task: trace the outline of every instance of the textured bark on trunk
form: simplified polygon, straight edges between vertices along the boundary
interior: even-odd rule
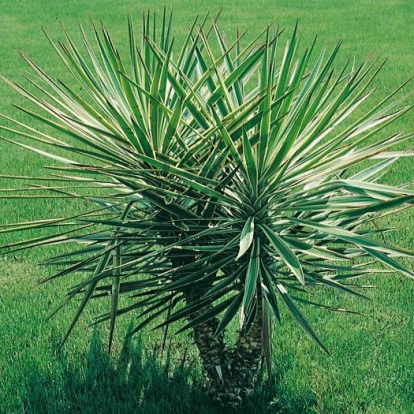
[[[213,399],[224,405],[239,406],[252,394],[255,388],[257,376],[261,365],[262,355],[262,298],[258,293],[256,317],[247,333],[239,332],[235,347],[226,347],[223,334],[214,336],[220,321],[214,318],[199,324],[193,328],[195,344],[198,348],[204,371],[208,381],[208,390]],[[208,284],[202,289],[190,289],[184,292],[188,304],[196,303],[208,289]],[[179,267],[190,261],[178,254],[170,256],[174,267]],[[191,321],[207,311],[210,305],[190,315]]]
[[[256,318],[247,334],[239,333],[235,347],[229,348],[225,346],[223,335],[214,338],[214,333],[219,323],[218,319],[214,318],[204,323],[197,325],[194,329],[194,337],[195,343],[198,348],[205,372],[209,382],[209,392],[213,399],[225,405],[237,406],[242,405],[245,400],[252,394],[255,388],[258,373],[261,365],[262,355],[262,316],[261,303],[259,303]]]

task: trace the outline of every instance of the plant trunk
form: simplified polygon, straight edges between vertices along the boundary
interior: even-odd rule
[[[259,303],[255,319],[249,331],[245,334],[240,331],[234,348],[229,348],[225,346],[223,334],[214,338],[214,333],[219,323],[218,319],[214,318],[204,323],[197,325],[194,329],[194,337],[195,343],[198,348],[203,365],[204,370],[209,382],[209,392],[213,399],[224,405],[240,406],[254,391],[262,359],[262,316],[261,303]],[[197,316],[205,310],[193,316]]]
[[[219,318],[213,318],[197,325],[193,328],[194,340],[199,352],[205,374],[208,380],[208,390],[213,399],[224,405],[239,406],[252,394],[255,388],[257,376],[261,365],[262,357],[262,299],[260,294],[257,294],[256,315],[247,334],[240,330],[235,346],[231,348],[226,346],[223,333],[219,335],[214,335],[219,325]],[[202,289],[189,289],[184,292],[187,303],[196,303],[208,289],[207,285]],[[174,267],[182,266],[191,260],[180,254],[169,256]],[[189,317],[191,321],[206,312],[212,305],[200,309]]]

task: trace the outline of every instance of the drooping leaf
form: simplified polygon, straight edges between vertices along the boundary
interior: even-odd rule
[[[288,244],[271,229],[267,225],[263,224],[259,224],[260,229],[262,230],[272,246],[273,246],[284,262],[287,266],[297,278],[302,285],[306,284],[305,283],[305,278],[302,266],[299,260],[293,251]]]

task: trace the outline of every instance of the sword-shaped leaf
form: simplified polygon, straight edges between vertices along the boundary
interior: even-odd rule
[[[319,345],[321,349],[329,355],[329,352],[314,331],[306,317],[303,314],[289,294],[286,288],[282,284],[278,284],[276,287],[282,299],[293,316],[300,325],[311,338]]]
[[[251,312],[251,306],[254,299],[256,295],[257,289],[260,270],[260,239],[255,237],[252,247],[248,266],[245,278],[243,297],[242,301],[240,317],[240,326],[243,327]]]
[[[236,260],[240,259],[247,251],[250,247],[253,241],[254,235],[254,230],[255,226],[254,221],[254,217],[249,217],[246,221],[246,222],[243,228],[240,238],[239,251]]]
[[[305,278],[302,266],[298,258],[288,244],[269,227],[265,224],[259,224],[259,227],[263,232],[271,244],[279,255],[281,259],[292,272],[303,286],[305,283]]]

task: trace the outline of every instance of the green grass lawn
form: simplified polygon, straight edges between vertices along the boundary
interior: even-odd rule
[[[38,265],[51,251],[44,249],[0,257],[0,413],[213,413],[222,411],[213,406],[196,385],[201,379],[196,353],[187,334],[175,337],[161,356],[162,332],[147,332],[127,343],[122,340],[132,319],[129,315],[117,328],[116,346],[112,359],[106,353],[107,326],[89,328],[93,311],[88,310],[60,354],[55,352],[76,307],[71,304],[51,319],[46,319],[60,303],[73,280],[61,280],[37,287],[37,281],[48,275],[48,270]],[[328,292],[315,292],[315,297],[323,298],[333,305],[356,310],[361,315],[335,314],[307,308],[306,312],[331,353],[330,357],[325,356],[285,312],[282,325],[276,327],[274,334],[275,385],[263,389],[246,412],[257,413],[414,413],[414,311],[414,281],[395,275],[373,276],[363,282],[367,285],[377,285],[367,293],[372,300],[364,301]],[[187,1],[169,1],[168,10],[174,13],[174,32],[179,42],[197,15],[217,14],[223,6],[220,26],[228,36],[233,36],[237,27],[252,37],[268,25],[280,25],[289,34],[298,20],[302,45],[308,45],[317,34],[318,46],[332,48],[340,38],[344,40],[338,66],[353,58],[359,62],[372,52],[374,56],[389,60],[375,83],[378,100],[414,74],[414,33],[412,26],[414,3],[406,0],[315,0],[311,2],[299,0]],[[42,33],[42,25],[54,39],[62,36],[60,24],[64,25],[75,39],[80,40],[78,23],[88,27],[90,18],[97,22],[102,18],[119,46],[127,43],[127,15],[132,15],[138,27],[143,9],[161,12],[165,3],[158,1],[142,1],[72,0],[64,4],[48,0],[15,0],[1,6],[0,21],[1,56],[0,73],[13,80],[22,82],[27,69],[17,52],[23,50],[49,72],[57,76],[65,76],[55,54]],[[63,209],[76,211],[76,205],[51,201],[5,200],[0,198],[0,224],[37,219],[45,215],[59,216]],[[36,175],[44,161],[0,141],[0,174]],[[399,245],[414,249],[414,219],[412,210],[390,218],[387,224],[400,228],[389,240]],[[414,161],[407,159],[393,166],[385,181],[396,184],[413,181]],[[0,83],[0,112],[22,118],[10,104],[22,102],[4,83]],[[392,127],[397,130],[414,131],[414,116],[412,111]],[[19,235],[6,236],[0,233],[0,244],[15,240]],[[11,186],[10,182],[0,178],[0,187]]]

